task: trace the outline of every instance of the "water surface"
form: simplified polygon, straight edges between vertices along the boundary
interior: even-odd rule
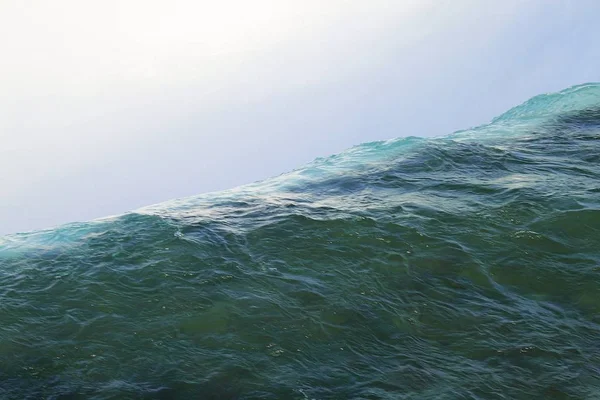
[[[404,138],[361,145],[276,178],[224,192],[171,201],[116,217],[52,229],[0,238],[0,397],[7,399],[401,399],[592,399],[600,396],[600,85],[588,84],[531,99],[487,125],[436,139]]]

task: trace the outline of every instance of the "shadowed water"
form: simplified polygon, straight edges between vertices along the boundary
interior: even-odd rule
[[[361,145],[279,177],[229,191],[168,202],[125,215],[38,232],[0,238],[0,398],[13,399],[457,399],[588,399],[600,397],[600,85],[589,84],[534,98],[482,127],[435,139],[407,138]]]

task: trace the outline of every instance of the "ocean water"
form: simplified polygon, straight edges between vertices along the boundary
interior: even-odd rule
[[[531,99],[483,126],[434,139],[409,137],[364,144],[275,178],[231,190],[168,202],[116,217],[0,238],[0,399],[600,399],[600,84],[586,84]]]

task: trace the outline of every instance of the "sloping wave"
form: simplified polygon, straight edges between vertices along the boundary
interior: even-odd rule
[[[323,399],[472,398],[508,399],[557,398],[596,398],[600,384],[600,195],[600,84],[584,84],[556,93],[537,96],[483,126],[432,139],[410,137],[364,144],[283,175],[227,191],[175,200],[111,218],[0,238],[0,397],[5,398]]]

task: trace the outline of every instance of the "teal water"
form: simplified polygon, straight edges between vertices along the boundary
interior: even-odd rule
[[[484,126],[435,139],[407,138],[365,144],[272,179],[224,192],[172,201],[111,218],[0,238],[0,399],[600,399],[600,84],[588,84],[531,99]]]

